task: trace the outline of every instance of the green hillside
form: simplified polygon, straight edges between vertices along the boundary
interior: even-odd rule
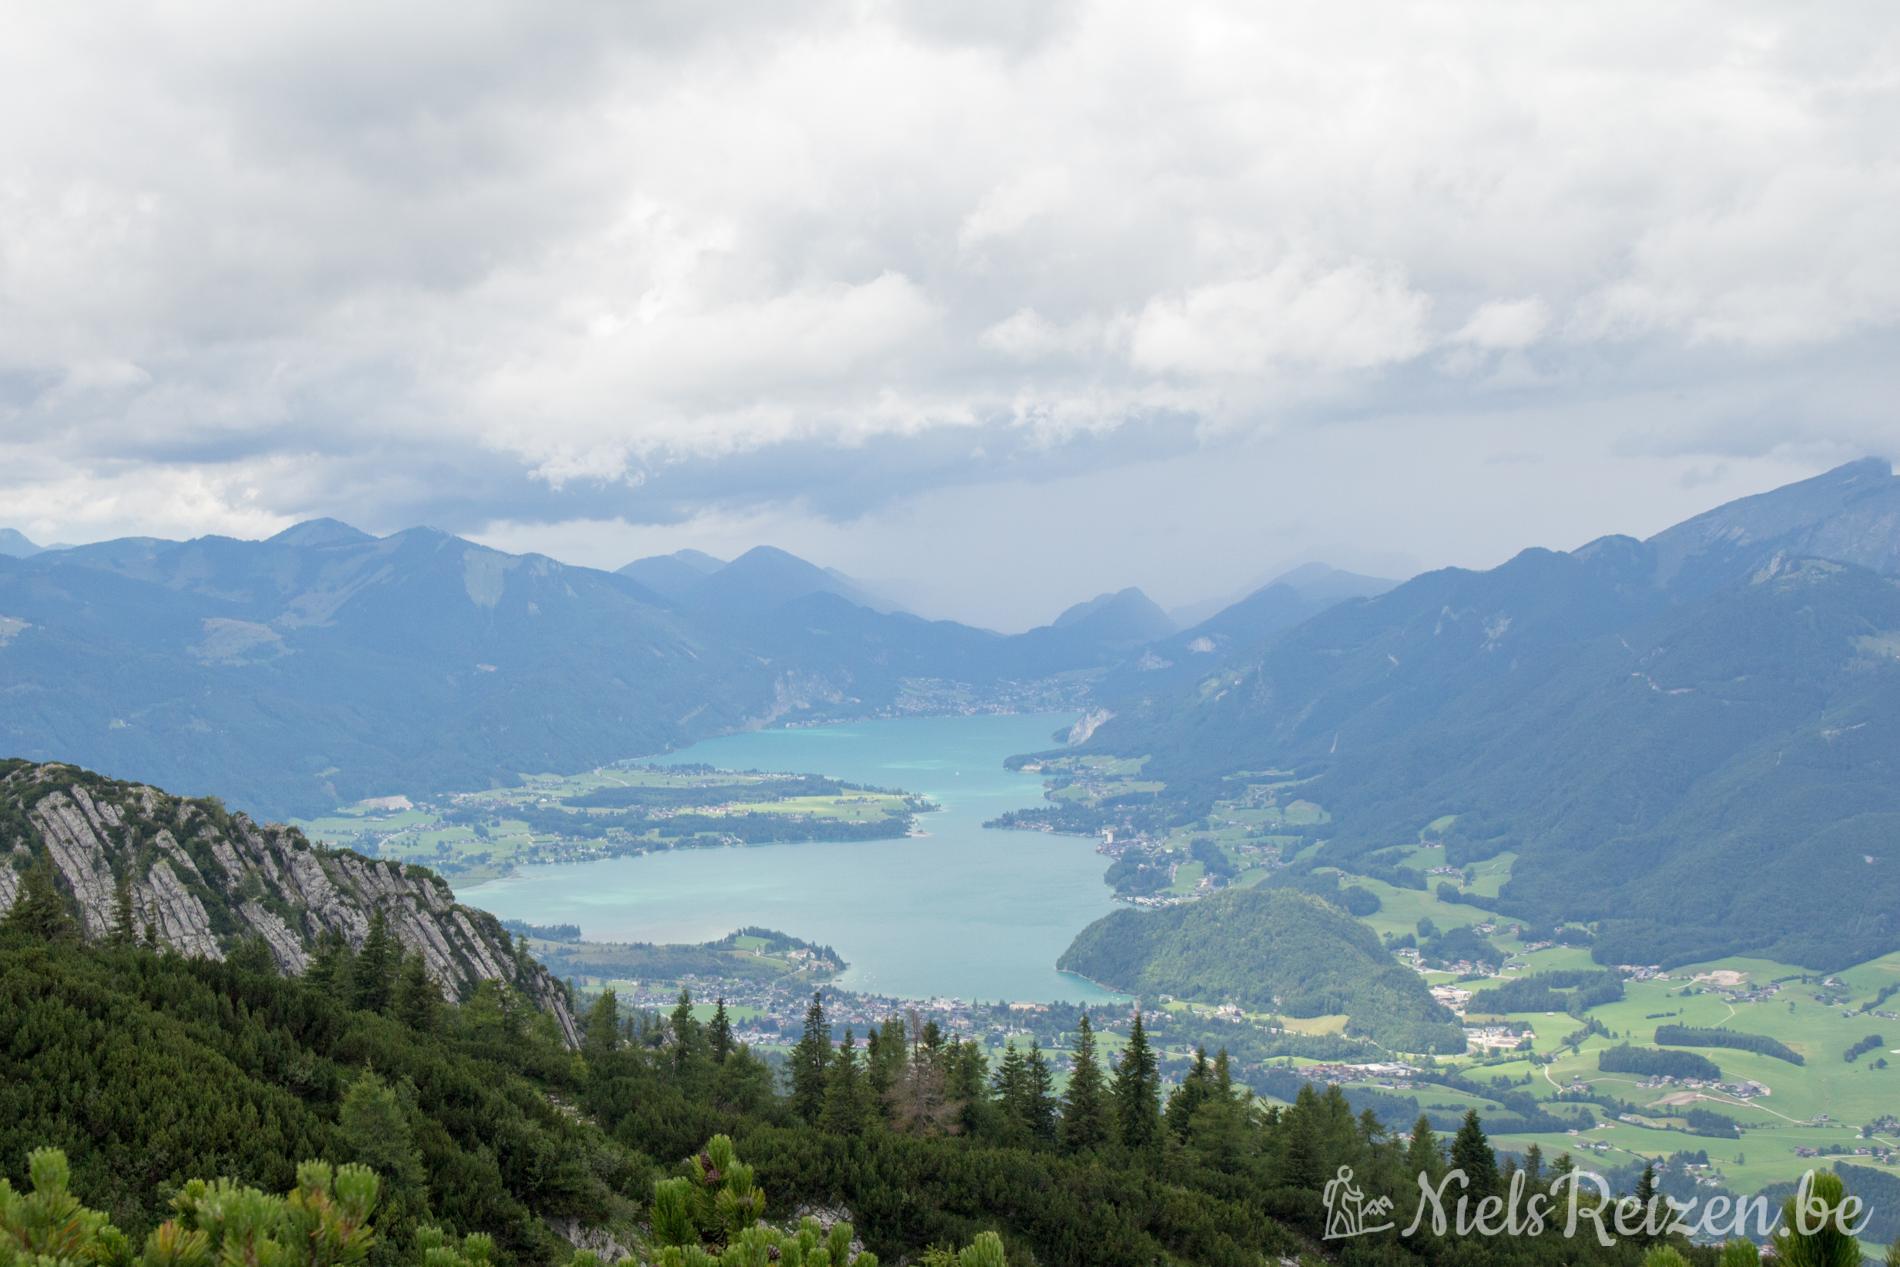
[[[1142,777],[1164,784],[1151,818],[1173,824],[1208,816],[1244,771],[1282,770],[1331,815],[1317,859],[1367,871],[1382,851],[1415,845],[1429,830],[1453,868],[1513,854],[1509,880],[1486,904],[1537,923],[1596,921],[1601,961],[1677,963],[1749,953],[1827,969],[1862,961],[1900,944],[1900,584],[1855,564],[1788,556],[1783,546],[1841,540],[1833,524],[1888,524],[1865,503],[1893,501],[1893,477],[1858,464],[1724,512],[1723,529],[1644,542],[1610,537],[1568,554],[1532,550],[1489,572],[1445,570],[1322,613],[1182,688],[1125,695],[1088,745],[1099,754],[1147,758]],[[1878,562],[1889,554],[1863,546],[1844,553]]]
[[[1197,902],[1150,911],[1116,911],[1082,930],[1057,965],[1118,989],[1149,996],[1161,994],[1238,1006],[1245,1011],[1303,1018],[1342,1014],[1350,1018],[1349,1030],[1400,1052],[1463,1052],[1465,1040],[1452,1015],[1433,1001],[1421,977],[1398,964],[1373,933],[1340,909],[1314,896],[1283,889],[1238,889]]]

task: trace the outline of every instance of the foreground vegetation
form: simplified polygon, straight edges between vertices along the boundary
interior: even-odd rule
[[[264,1194],[244,1197],[264,1231],[347,1185],[297,1163],[370,1167],[380,1177],[370,1261],[450,1267],[452,1258],[558,1264],[574,1256],[570,1239],[604,1247],[610,1239],[648,1262],[698,1263],[698,1253],[767,1250],[766,1239],[797,1239],[799,1206],[843,1207],[866,1249],[889,1260],[958,1245],[957,1262],[1260,1264],[1263,1255],[1299,1255],[1324,1232],[1323,1183],[1351,1165],[1369,1192],[1415,1193],[1417,1172],[1457,1163],[1493,1192],[1508,1180],[1474,1113],[1447,1147],[1421,1122],[1405,1133],[1308,1086],[1286,1106],[1264,1105],[1235,1082],[1224,1055],[1201,1056],[1165,1096],[1156,1054],[1138,1024],[1115,1062],[1104,1059],[1084,1023],[1062,1054],[1011,1047],[994,1063],[978,1044],[894,1017],[871,1033],[838,1035],[815,999],[800,1041],[777,1071],[733,1039],[722,1008],[702,1022],[688,998],[668,1017],[627,1013],[603,993],[590,1008],[579,1052],[504,987],[490,983],[458,1006],[432,992],[413,959],[330,950],[302,980],[277,977],[261,955],[190,959],[133,945],[82,945],[54,902],[20,902],[0,928],[0,1008],[14,1022],[0,1044],[0,1166],[34,1197],[6,1196],[7,1217],[38,1196],[45,1153],[31,1178],[11,1168],[43,1145],[70,1158],[70,1187],[124,1236],[87,1261],[129,1261],[127,1246],[163,1244],[196,1180],[215,1175]],[[1390,1231],[1336,1247],[1348,1261],[1634,1263],[1640,1246],[1603,1250],[1581,1242],[1404,1237]],[[835,1227],[800,1252],[803,1263],[838,1262]],[[741,1173],[715,1137],[727,1136],[749,1170]],[[783,1231],[748,1232],[755,1216]]]

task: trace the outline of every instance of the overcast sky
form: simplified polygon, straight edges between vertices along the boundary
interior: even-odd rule
[[[1527,543],[1569,547],[1605,531],[1650,532],[1709,505],[1868,454],[1900,454],[1900,7],[1872,4],[1313,5],[1072,3],[382,4],[15,5],[0,43],[0,522],[45,542],[129,534],[257,536],[323,514],[381,533],[420,522],[594,566],[689,544],[724,554],[769,541],[883,583],[926,611],[1019,628],[1098,590],[1139,583],[1167,605],[1232,591],[1307,558],[1387,572],[1496,563]]]

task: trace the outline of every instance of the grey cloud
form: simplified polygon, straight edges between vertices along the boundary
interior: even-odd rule
[[[1253,505],[1251,524],[1350,551],[1406,532],[1432,558],[1481,555],[1475,537],[1371,503],[1347,533],[1275,516],[1245,482],[1274,487],[1297,460],[1309,486],[1390,466],[1428,489],[1485,457],[1447,453],[1435,434],[1551,459],[1517,469],[1553,488],[1567,459],[1680,475],[1721,463],[1735,482],[1894,446],[1900,242],[1884,222],[1900,191],[1888,151],[1900,116],[1900,18],[1883,5],[1838,8],[1818,24],[1768,4],[1606,5],[1567,11],[1386,5],[1353,12],[1228,5],[839,3],[174,6],[162,11],[40,8],[17,16],[0,62],[0,495],[45,536],[73,538],[142,525],[258,532],[305,513],[337,513],[372,525],[692,524],[717,514],[785,524],[890,522],[923,499],[1040,487],[1053,551],[1071,564],[1107,540],[1088,523],[1105,496],[1166,517],[1182,469]],[[1016,514],[1040,517],[1043,502],[1009,493]]]

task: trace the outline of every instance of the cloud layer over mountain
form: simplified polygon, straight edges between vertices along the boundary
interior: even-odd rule
[[[1900,20],[1883,5],[1839,6],[1817,22],[1766,4],[1544,8],[1015,5],[927,4],[233,6],[43,8],[15,15],[0,63],[0,519],[38,539],[83,539],[127,531],[264,533],[319,512],[384,530],[424,520],[515,546],[575,543],[587,563],[693,543],[735,552],[734,523],[875,578],[990,504],[1027,508],[942,553],[942,601],[975,591],[1005,542],[1038,536],[1064,576],[1111,548],[1138,570],[1076,577],[1067,599],[1150,576],[1163,547],[1121,526],[1052,540],[1134,485],[1164,513],[1208,489],[1243,506],[1186,512],[1185,530],[1249,541],[1250,560],[1188,577],[1210,588],[1259,570],[1259,551],[1370,550],[1401,537],[1426,560],[1485,561],[1526,534],[1446,525],[1424,496],[1469,482],[1516,454],[1535,533],[1603,528],[1605,500],[1661,523],[1717,496],[1747,491],[1894,443],[1900,240],[1885,222],[1900,193],[1891,139],[1900,125]],[[1381,491],[1351,530],[1329,523],[1327,489],[1359,480]],[[1594,505],[1576,493],[1579,471],[1604,481]]]

